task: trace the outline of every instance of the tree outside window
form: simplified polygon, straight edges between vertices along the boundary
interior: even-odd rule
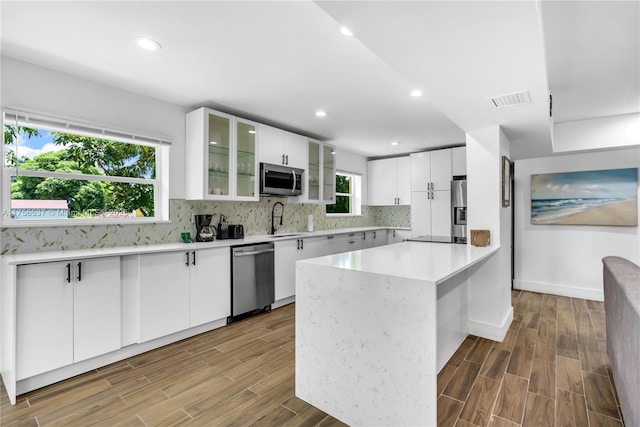
[[[326,205],[326,214],[349,215],[360,215],[360,184],[361,176],[344,172],[336,172],[336,195],[335,199],[336,203],[331,205]]]
[[[157,214],[158,191],[157,166],[157,147],[152,144],[139,144],[87,136],[65,131],[35,127],[4,121],[4,186],[2,190],[6,206],[10,203],[12,209],[3,211],[3,219],[16,220],[105,219],[144,217],[156,218]]]

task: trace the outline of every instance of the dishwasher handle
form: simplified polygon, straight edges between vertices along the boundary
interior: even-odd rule
[[[238,251],[239,252],[234,252],[234,257],[238,257],[251,256],[268,253],[273,253],[275,249],[267,249],[263,250],[251,251],[246,252]]]

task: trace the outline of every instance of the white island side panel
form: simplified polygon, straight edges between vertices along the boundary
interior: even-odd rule
[[[352,426],[389,425],[436,425],[437,379],[436,354],[436,284],[425,281],[320,265],[309,262],[297,262],[296,270],[296,396]]]

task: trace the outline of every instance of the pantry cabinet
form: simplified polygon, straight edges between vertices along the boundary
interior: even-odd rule
[[[411,237],[430,241],[451,242],[451,191],[452,169],[452,149],[447,149],[411,154]]]
[[[16,324],[16,379],[20,380],[119,349],[121,345],[120,265],[118,256],[102,258],[23,265],[17,267],[16,287],[17,291]]]
[[[201,108],[186,115],[186,198],[192,200],[240,200],[259,201],[258,156],[258,124],[241,118],[206,108]]]
[[[411,190],[410,186],[411,178],[410,172],[411,164],[409,155],[402,157],[374,160],[368,161],[368,201],[370,206],[410,205]]]
[[[411,191],[431,191],[450,190],[452,175],[452,153],[451,149],[445,149],[426,152],[414,153],[410,155],[411,162],[410,166],[411,172],[411,178],[410,185]]]
[[[139,310],[139,342],[144,342],[212,321],[224,318],[230,315],[230,254],[227,248],[148,254],[140,255]]]
[[[466,146],[461,147],[454,147],[452,150],[452,176],[467,176],[466,163]]]
[[[260,124],[259,128],[260,142],[259,161],[266,163],[289,166],[306,170],[307,168],[307,138],[303,136],[282,130],[268,125]]]

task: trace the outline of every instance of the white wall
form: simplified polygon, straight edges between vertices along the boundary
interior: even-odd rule
[[[184,198],[184,170],[185,108],[179,106],[129,92],[109,86],[6,57],[2,57],[2,78],[1,97],[2,107],[8,107],[35,113],[102,124],[114,129],[130,130],[144,135],[157,136],[165,136],[173,141],[173,146],[170,151],[170,198]]]
[[[510,208],[503,208],[501,196],[501,155],[509,155],[510,143],[498,126],[466,133],[468,194],[467,198],[468,222],[467,229],[489,229],[491,234],[491,245],[500,246],[499,251],[488,259],[469,274],[469,333],[500,341],[504,338],[513,318],[513,311],[511,305],[511,262],[510,239],[511,217]],[[482,323],[474,319],[483,319]]]
[[[601,259],[606,256],[613,255],[624,257],[640,265],[640,235],[637,227],[580,226],[556,225],[531,225],[530,182],[531,174],[625,168],[635,168],[640,166],[640,148],[631,148],[603,152],[567,155],[517,161],[515,167],[515,277],[514,288],[603,301],[602,264]]]
[[[607,148],[618,148],[631,147],[640,145],[640,113],[629,114],[558,123],[553,126],[553,149],[555,153],[570,152]]]

